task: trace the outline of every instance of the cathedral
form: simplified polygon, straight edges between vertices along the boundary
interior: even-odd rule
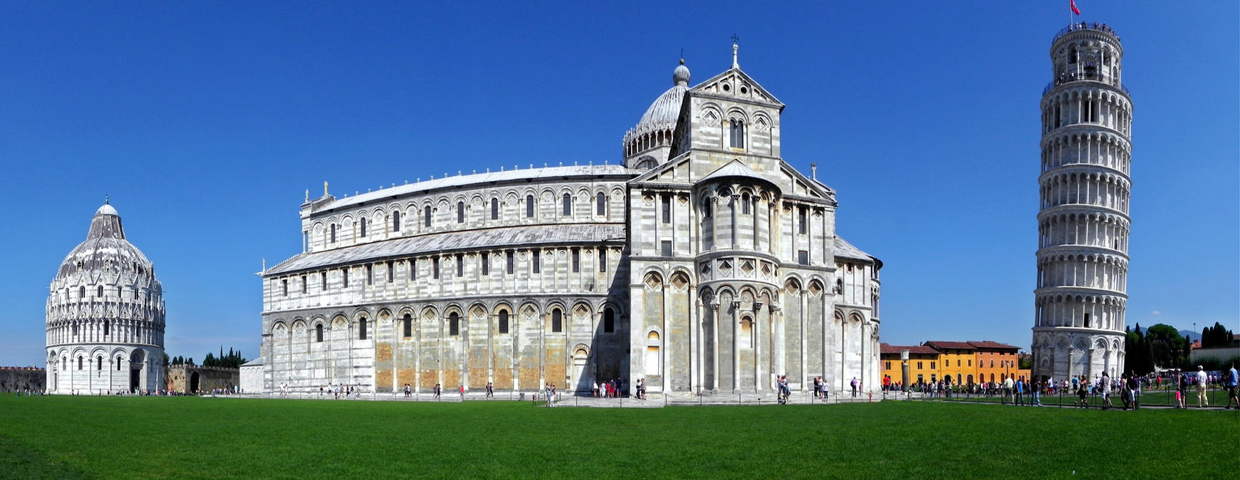
[[[781,115],[784,104],[739,67],[734,44],[732,67],[692,87],[684,61],[672,71],[672,87],[657,97],[622,141],[622,159],[604,164],[501,170],[420,181],[353,196],[307,198],[300,208],[303,252],[263,271],[262,354],[264,390],[306,392],[328,384],[353,384],[374,392],[429,391],[434,388],[477,390],[491,383],[497,391],[534,391],[551,382],[562,391],[588,391],[595,381],[618,380],[631,394],[640,379],[650,393],[703,394],[773,391],[780,375],[796,390],[810,390],[817,376],[841,392],[855,379],[867,390],[879,386],[879,261],[845,241],[835,232],[836,191],[781,159]]]

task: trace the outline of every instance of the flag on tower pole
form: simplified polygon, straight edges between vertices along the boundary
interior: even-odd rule
[[[1076,15],[1080,15],[1081,13],[1080,11],[1075,4],[1075,0],[1070,0],[1070,7],[1072,12]]]

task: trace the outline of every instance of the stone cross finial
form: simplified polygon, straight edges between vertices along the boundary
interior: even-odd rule
[[[816,181],[816,172],[817,168],[816,163],[811,163],[811,165],[812,179]]]
[[[326,181],[324,181],[324,194],[322,195],[327,196],[328,194],[328,182]]]

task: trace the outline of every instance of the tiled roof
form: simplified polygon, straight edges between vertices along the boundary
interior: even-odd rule
[[[342,208],[358,204],[388,199],[416,193],[426,192],[434,190],[480,184],[488,185],[494,183],[524,180],[557,179],[565,177],[607,175],[635,176],[638,172],[629,169],[622,165],[576,165],[566,166],[519,169],[451,176],[392,187],[344,198],[336,199],[316,208],[316,212],[325,210]]]
[[[900,346],[883,343],[880,346],[880,354],[899,354],[904,350],[908,350],[911,355],[922,354],[937,355],[939,352],[932,348],[927,346]]]
[[[990,341],[970,341],[968,343],[980,349],[1017,350],[1021,348],[1016,346]]]
[[[970,342],[937,341],[928,341],[924,344],[940,350],[945,350],[949,349],[956,350],[976,350],[976,347]]]
[[[835,256],[838,257],[853,259],[868,262],[879,262],[876,258],[860,250],[838,235],[834,237]]]
[[[606,242],[624,242],[626,237],[624,224],[575,224],[527,226],[429,234],[364,244],[312,253],[303,253],[288,259],[265,271],[264,276],[351,263],[369,259],[373,260],[460,250],[494,248],[511,248],[523,246],[566,244],[596,244]]]

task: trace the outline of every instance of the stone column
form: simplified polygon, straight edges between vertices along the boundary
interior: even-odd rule
[[[732,307],[733,333],[733,385],[734,391],[739,391],[740,383],[739,375],[740,371],[739,346],[739,335],[740,331],[739,314],[740,301],[732,301]]]
[[[702,385],[701,384],[701,323],[702,303],[699,296],[690,307],[696,306],[696,310],[689,317],[692,324],[689,329],[690,331],[690,359],[691,367],[690,371],[691,379],[691,387],[694,393],[700,394]]]
[[[774,331],[775,333],[773,341],[772,355],[776,355],[772,362],[776,369],[777,375],[786,375],[785,365],[786,355],[786,328],[782,308],[773,304],[768,307],[774,322],[777,326]],[[803,390],[805,383],[802,378],[801,385]]]
[[[713,368],[712,373],[713,377],[712,386],[713,390],[718,391],[720,387],[720,374],[719,355],[720,351],[719,340],[719,313],[720,303],[717,297],[711,299],[711,305],[712,337],[712,350]]]
[[[662,292],[662,315],[661,326],[662,334],[660,338],[661,373],[662,379],[661,385],[661,390],[664,394],[671,392],[671,384],[669,359],[672,358],[670,354],[670,342],[668,341],[670,333],[670,320],[671,316],[669,296],[669,284],[671,280],[671,276],[667,276],[661,284]]]
[[[753,303],[753,310],[754,320],[753,318],[751,333],[753,341],[754,361],[754,373],[755,371],[754,385],[755,391],[760,391],[764,375],[763,373],[761,357],[761,346],[762,344],[759,327],[761,323],[760,316],[760,312],[762,305],[761,301]]]

